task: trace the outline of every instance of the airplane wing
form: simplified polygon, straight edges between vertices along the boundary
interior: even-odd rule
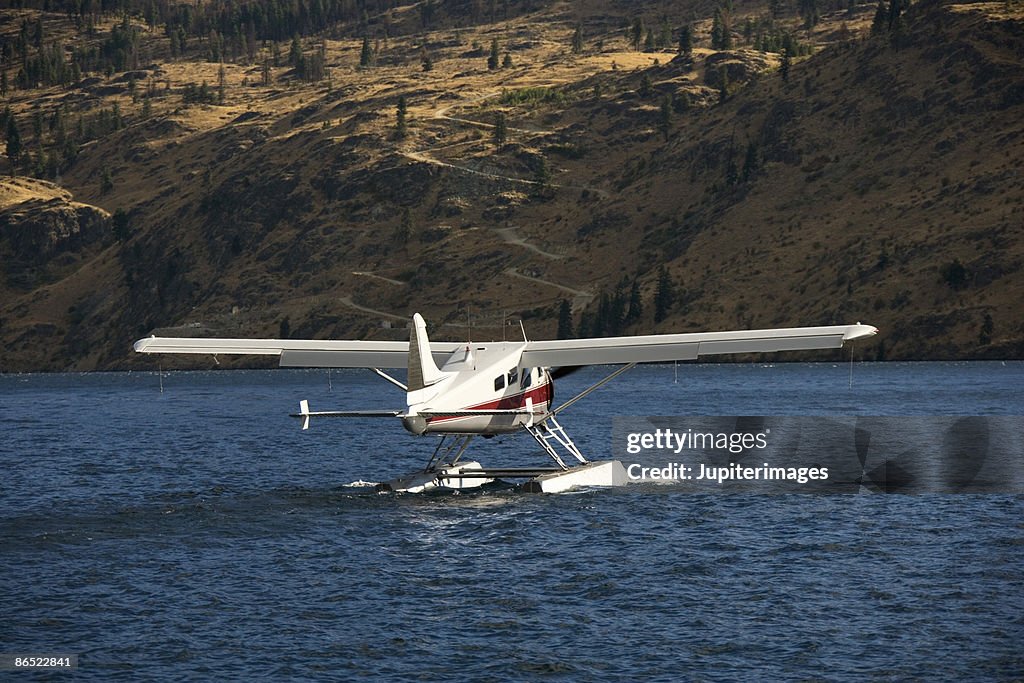
[[[655,335],[624,337],[594,338],[527,342],[522,355],[522,367],[555,367],[683,360],[694,360],[701,356],[736,353],[839,348],[847,341],[873,336],[879,331],[874,326],[859,324],[851,325]]]
[[[264,339],[175,338],[154,336],[138,340],[134,345],[134,351],[141,353],[158,353],[224,355],[263,355],[278,356],[280,367],[333,368],[407,368],[409,343],[405,341],[296,340]],[[431,354],[438,365],[442,365],[454,350],[463,346],[465,342],[430,342]]]

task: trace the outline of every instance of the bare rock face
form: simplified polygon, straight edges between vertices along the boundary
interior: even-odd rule
[[[723,82],[723,74],[727,79],[728,84],[739,84],[748,82],[759,73],[766,71],[771,67],[771,61],[765,54],[752,50],[721,51],[710,55],[705,59],[705,84],[713,88],[720,88]]]
[[[68,251],[77,251],[103,240],[110,234],[111,227],[110,214],[97,207],[60,198],[31,199],[7,207],[0,212],[0,245],[14,259],[24,264],[43,264],[56,255]]]

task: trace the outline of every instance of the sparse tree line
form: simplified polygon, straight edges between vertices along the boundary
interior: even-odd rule
[[[41,178],[55,178],[73,165],[77,158],[82,144],[123,128],[125,124],[118,102],[111,106],[72,117],[66,104],[56,108],[47,117],[39,107],[33,110],[30,123],[32,135],[27,141],[23,130],[27,127],[25,121],[19,121],[7,105],[0,114],[0,127],[5,139],[7,155],[12,175],[22,170]]]
[[[558,316],[557,337],[561,339],[581,337],[621,336],[631,325],[639,323],[644,318],[645,310],[639,277],[630,278],[623,276],[611,292],[602,292],[595,305],[590,306],[581,314],[579,324],[574,327],[572,309],[568,300],[561,301]],[[680,300],[678,285],[663,264],[659,270],[654,293],[650,304],[653,311],[652,320],[656,324],[665,320]]]

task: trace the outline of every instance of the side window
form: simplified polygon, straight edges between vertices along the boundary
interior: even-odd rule
[[[521,384],[521,388],[524,389],[532,385],[532,369],[526,369],[522,374]]]
[[[495,391],[501,391],[505,386],[505,379],[504,375],[500,375],[494,379],[494,387]]]
[[[518,367],[508,370],[508,384],[511,386],[518,382]]]

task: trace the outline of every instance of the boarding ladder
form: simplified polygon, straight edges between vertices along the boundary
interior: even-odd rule
[[[557,421],[555,417],[551,415],[539,423],[528,425],[526,429],[555,462],[564,470],[569,469],[556,449],[556,444],[573,456],[582,464],[588,464],[588,460],[582,455],[578,448]]]

